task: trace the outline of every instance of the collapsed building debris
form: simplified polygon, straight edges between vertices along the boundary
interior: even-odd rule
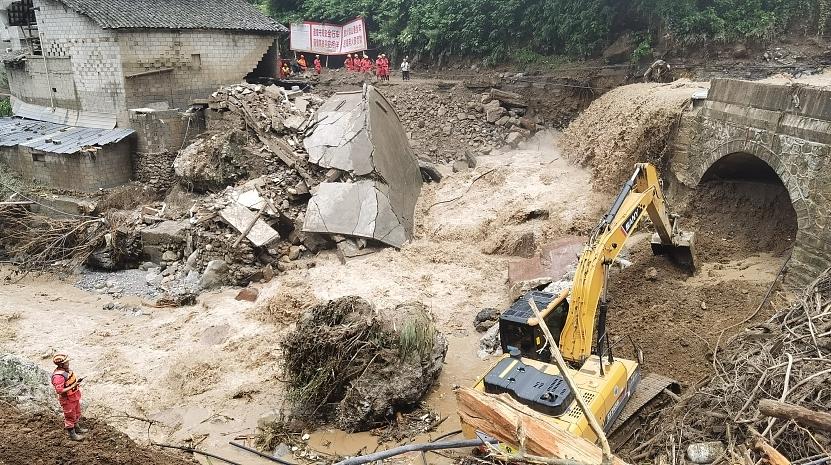
[[[287,334],[283,341],[285,375],[297,418],[331,421],[346,431],[363,431],[383,423],[398,412],[417,405],[439,376],[447,349],[446,339],[436,328],[429,311],[420,303],[403,304],[387,311],[378,311],[368,302],[358,297],[345,297],[311,307],[304,313],[294,329]]]
[[[319,185],[310,202],[303,229],[308,232],[351,235],[376,240],[399,248],[412,238],[415,205],[420,192],[422,181],[420,170],[394,108],[373,86],[367,86],[363,92],[336,93],[318,111],[315,131],[304,141],[311,162],[322,167],[344,171],[349,177],[346,182],[326,182]]]

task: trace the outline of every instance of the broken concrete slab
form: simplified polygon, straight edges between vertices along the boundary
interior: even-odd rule
[[[293,115],[284,119],[283,124],[286,128],[297,131],[303,124],[307,118],[303,116]]]
[[[232,201],[227,207],[220,211],[220,217],[236,229],[241,233],[245,231],[253,221],[255,223],[246,236],[249,241],[257,247],[261,247],[270,243],[280,238],[279,233],[261,219],[257,218],[256,214],[244,206]]]
[[[182,221],[164,221],[152,227],[145,228],[141,230],[141,237],[143,245],[158,245],[172,243],[183,243],[186,239],[186,233],[190,226],[188,220]]]
[[[310,199],[307,210],[303,230],[309,232],[340,234],[369,238],[400,248],[410,238],[411,226],[406,225],[395,214],[391,199],[389,186],[379,182],[366,180],[353,183],[323,183],[319,185],[317,194]]]
[[[337,93],[321,106],[316,116],[317,123],[314,132],[303,141],[309,155],[309,161],[325,168],[335,168],[359,177],[367,176],[352,184],[338,183],[322,183],[310,201],[303,231],[349,235],[374,239],[399,248],[412,237],[415,205],[421,189],[422,179],[418,163],[409,144],[405,131],[392,105],[372,85],[359,92]]]

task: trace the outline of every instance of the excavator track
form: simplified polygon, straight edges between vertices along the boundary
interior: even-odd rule
[[[668,389],[676,394],[680,393],[680,385],[676,380],[654,373],[647,373],[640,381],[635,392],[628,401],[610,431],[613,433],[626,423],[630,418],[636,414],[653,399],[662,393],[664,389]]]

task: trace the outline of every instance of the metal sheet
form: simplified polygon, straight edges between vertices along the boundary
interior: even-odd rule
[[[112,129],[116,127],[116,115],[114,114],[85,111],[72,110],[63,108],[51,108],[27,103],[12,96],[11,101],[14,115],[20,117],[29,119],[49,122],[71,126],[76,126],[103,129]]]
[[[107,129],[100,129],[70,126],[48,122],[17,118],[0,118],[0,145],[9,147],[18,145],[36,150],[52,153],[65,154],[74,153],[91,146],[102,146],[119,142],[135,132],[130,128]]]

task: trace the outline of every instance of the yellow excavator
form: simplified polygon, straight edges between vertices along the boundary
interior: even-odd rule
[[[542,414],[551,424],[593,442],[597,440],[574,396],[581,395],[607,435],[615,423],[630,415],[672,383],[670,379],[656,374],[641,383],[641,356],[638,350],[638,361],[615,358],[605,330],[608,305],[607,289],[610,267],[617,261],[625,243],[647,214],[656,230],[652,238],[652,253],[669,255],[680,265],[693,272],[695,265],[693,250],[694,234],[677,230],[677,216],[669,214],[657,170],[652,164],[637,164],[633,176],[625,183],[610,209],[593,230],[587,244],[579,257],[572,288],[556,295],[538,291],[530,291],[500,315],[499,332],[502,348],[506,355],[478,381],[474,389],[493,394],[508,394],[521,403]],[[550,363],[551,353],[538,321],[530,305],[530,299],[535,303],[558,345],[563,357],[571,367],[568,371],[580,392],[572,392],[555,364]],[[477,436],[472,426],[462,423],[464,434],[471,439]],[[643,393],[636,393],[640,386]]]

